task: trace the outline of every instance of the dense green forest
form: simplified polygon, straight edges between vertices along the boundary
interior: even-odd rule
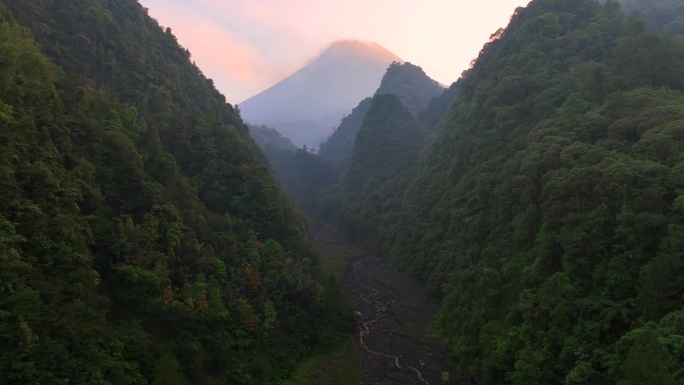
[[[356,236],[369,233],[377,233],[387,227],[388,220],[387,216],[398,209],[400,201],[397,196],[397,191],[402,191],[408,182],[409,172],[426,142],[428,134],[396,96],[389,94],[376,94],[373,98],[360,130],[356,136],[350,167],[340,182],[338,191],[339,207],[338,220],[349,234]]]
[[[271,127],[249,125],[250,134],[267,159],[285,192],[295,205],[299,209],[308,217],[312,218],[319,214],[321,203],[321,197],[329,186],[339,182],[339,173],[329,162],[325,161],[311,150],[305,146],[298,148],[287,138],[283,137],[278,131]]]
[[[323,285],[301,221],[296,217],[250,137],[240,117],[193,64],[188,51],[179,46],[169,29],[163,30],[135,0],[79,0],[60,2],[36,0],[1,0],[0,9],[0,315],[0,384],[272,384],[289,375],[303,356],[336,343],[353,325],[333,286]]]
[[[427,129],[433,132],[437,132],[441,126],[442,122],[451,106],[462,91],[462,78],[460,78],[455,82],[442,93],[430,100],[425,108],[419,111],[417,117],[424,126]]]
[[[300,208],[333,219],[352,235],[382,246],[396,266],[423,281],[443,304],[434,328],[448,343],[452,361],[465,384],[684,384],[684,67],[680,1],[648,1],[534,0],[514,13],[507,28],[494,33],[468,71],[441,95],[418,67],[394,64],[383,79],[384,90],[365,100],[345,118],[318,155],[305,148],[296,149],[266,127],[248,127],[191,60],[169,29],[162,29],[135,0],[0,0],[0,347],[0,384],[267,384],[285,379],[304,356],[337,343],[354,325],[334,286],[325,284],[307,244],[304,226],[280,191],[266,158]]]
[[[421,67],[415,65],[409,62],[399,63],[395,62],[389,66],[381,81],[380,85],[375,94],[390,94],[396,96],[407,109],[415,116],[427,106],[432,99],[440,95],[444,92],[444,87],[434,80],[427,76]]]
[[[346,173],[347,192],[375,198],[374,205],[363,206],[364,199],[341,199],[342,224],[354,217],[352,232],[359,229],[382,243],[395,265],[424,280],[433,293],[444,300],[436,325],[437,332],[449,342],[452,359],[467,384],[671,384],[684,382],[684,301],[684,242],[684,41],[670,30],[648,29],[640,17],[664,12],[662,7],[680,2],[641,3],[641,13],[625,12],[616,1],[601,3],[590,0],[536,0],[515,12],[507,28],[495,33],[464,76],[417,116],[439,130],[410,176],[386,189],[365,190],[367,185],[383,186],[386,168],[369,168],[377,159]],[[401,157],[404,143],[379,136],[371,142],[358,133],[353,155],[358,159],[386,154]],[[388,126],[404,127],[406,120],[391,116],[381,119]]]

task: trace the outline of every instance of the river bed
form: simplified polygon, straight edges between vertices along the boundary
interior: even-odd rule
[[[339,266],[345,266],[338,283],[354,309],[358,325],[357,340],[362,364],[361,377],[363,385],[437,385],[456,384],[452,368],[447,365],[445,344],[428,332],[438,308],[438,303],[429,297],[427,290],[417,281],[407,277],[390,266],[387,258],[374,251],[349,241],[319,225],[310,229],[312,241],[335,246],[325,248],[326,258]]]

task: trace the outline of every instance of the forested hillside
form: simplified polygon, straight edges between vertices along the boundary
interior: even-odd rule
[[[427,106],[418,113],[417,117],[422,124],[429,130],[434,132],[438,131],[443,120],[452,105],[462,91],[462,78],[460,78],[439,95],[429,100]],[[465,75],[468,72],[464,72]]]
[[[427,76],[421,67],[412,64],[408,62],[402,63],[395,62],[390,65],[383,77],[376,94],[391,94],[397,97],[406,108],[415,116],[426,107],[431,100],[444,92],[444,87],[434,80]]]
[[[388,68],[383,77],[380,85],[374,95],[391,94],[398,98],[402,105],[415,117],[428,106],[432,99],[438,97],[444,92],[444,88],[437,82],[430,78],[420,67],[407,62],[403,63],[394,62]],[[325,142],[321,144],[319,153],[322,159],[343,173],[347,171],[354,151],[354,144],[371,104],[371,99],[367,98],[361,101],[357,107],[348,115],[344,117],[337,128]]]
[[[297,149],[290,139],[284,137],[274,128],[262,125],[248,125],[250,136],[254,141],[257,146],[263,150],[265,149],[272,148],[283,150],[288,150],[293,151]],[[266,156],[266,151],[264,151]]]
[[[372,98],[368,97],[360,102],[350,113],[342,119],[339,125],[335,130],[320,147],[319,154],[321,158],[330,164],[338,171],[343,172],[347,170],[352,155],[354,143],[357,134],[361,128],[364,119],[370,107]]]
[[[413,163],[417,154],[417,149],[422,147],[427,137],[413,116],[426,107],[432,99],[445,91],[442,86],[427,76],[421,68],[410,63],[393,62],[388,68],[376,93],[376,97],[381,94],[391,94],[396,104],[390,107],[369,97],[363,100],[350,113],[342,119],[338,127],[320,147],[318,154],[307,148],[293,150],[276,131],[257,126],[251,126],[251,133],[271,164],[285,190],[297,206],[312,216],[320,215],[330,218],[336,215],[340,207],[340,188],[349,192],[348,187],[340,185],[342,179],[352,180],[359,173],[367,176],[380,169],[373,162],[382,158],[382,167],[403,174]],[[366,151],[375,151],[384,154],[367,164],[367,160],[353,158],[356,144],[365,147],[358,155],[363,159]],[[402,135],[415,135],[421,136],[406,154],[403,140],[410,140]],[[373,108],[383,110],[373,112],[383,117],[371,123],[366,122],[367,115]],[[382,189],[387,187],[365,186],[366,191],[352,199],[360,198],[376,187]],[[364,136],[364,143],[356,142],[363,127],[368,131]],[[397,181],[401,179],[405,184],[409,179],[403,176],[395,178],[393,188],[399,188]],[[390,141],[377,146],[376,139]],[[350,215],[355,216],[354,209],[346,210]],[[394,151],[402,155],[390,156]],[[386,182],[382,176],[378,181]]]
[[[249,125],[250,133],[270,164],[286,194],[296,206],[311,217],[315,217],[319,211],[321,196],[325,188],[339,181],[339,174],[332,165],[324,161],[310,149],[305,146],[298,148],[288,139],[282,136],[277,130],[264,126]]]
[[[0,272],[0,384],[272,384],[287,376],[307,353],[334,343],[351,324],[334,291],[320,284],[315,261],[308,250],[302,225],[281,193],[237,113],[191,62],[189,52],[178,45],[169,28],[164,31],[135,0],[78,0],[66,2],[31,0],[0,0]]]
[[[356,136],[351,162],[348,171],[344,174],[339,187],[340,212],[339,219],[350,234],[356,236],[375,233],[387,228],[388,220],[387,215],[398,209],[400,201],[396,193],[404,190],[409,181],[409,170],[413,167],[419,152],[426,142],[429,133],[420,126],[409,111],[396,96],[388,94],[376,94],[373,98],[360,130]]]
[[[360,211],[350,203],[343,210],[352,210],[361,221],[357,228],[376,231],[396,265],[425,280],[433,292],[445,299],[436,327],[450,345],[453,363],[458,366],[466,384],[673,384],[682,381],[684,321],[683,298],[684,245],[684,45],[681,39],[650,33],[638,18],[625,16],[617,2],[610,1],[603,5],[591,0],[534,0],[525,8],[518,9],[506,29],[495,33],[482,50],[475,64],[449,92],[456,100],[447,110],[441,130],[424,157],[407,191],[397,190],[377,203],[392,202],[379,212]],[[360,177],[368,182],[377,177],[364,168]],[[362,192],[363,183],[355,182],[350,189]]]

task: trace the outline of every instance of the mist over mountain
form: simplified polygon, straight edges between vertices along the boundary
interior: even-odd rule
[[[345,40],[333,43],[303,68],[271,87],[239,104],[243,119],[253,124],[261,124],[273,127],[290,139],[298,146],[305,145],[315,148],[331,133],[345,113],[349,112],[359,101],[375,92],[388,66],[393,62],[402,62],[400,58],[377,43],[354,40]]]
[[[445,87],[428,76],[421,67],[408,62],[404,63],[394,63],[390,65],[382,79],[380,86],[377,90],[375,94],[391,94],[397,97],[406,108],[415,116],[428,105],[431,100],[444,92]]]
[[[650,28],[655,31],[676,35],[684,35],[684,3],[680,0],[650,0],[646,1],[634,0],[620,0],[619,2],[622,6],[625,12],[638,15],[645,23]]]
[[[428,76],[420,66],[408,62],[404,63],[392,63],[384,74],[380,85],[374,95],[389,94],[396,96],[401,104],[408,109],[410,116],[417,117],[430,103],[433,98],[441,97],[445,90],[443,86]],[[356,137],[370,108],[371,98],[365,98],[348,115],[344,117],[335,131],[321,144],[319,153],[321,157],[340,171],[346,170],[351,158]]]
[[[263,151],[265,147],[272,146],[280,149],[292,151],[297,150],[297,146],[295,146],[289,138],[283,137],[276,129],[263,125],[257,126],[248,124],[250,135],[254,141]]]

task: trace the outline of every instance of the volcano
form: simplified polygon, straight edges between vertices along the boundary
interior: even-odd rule
[[[253,124],[264,125],[276,128],[279,132],[290,139],[298,146],[306,146],[316,149],[333,131],[344,115],[349,113],[362,99],[373,94],[380,84],[383,75],[392,62],[403,62],[399,57],[377,43],[357,40],[344,40],[334,42],[299,70],[266,90],[238,104],[244,120]]]

